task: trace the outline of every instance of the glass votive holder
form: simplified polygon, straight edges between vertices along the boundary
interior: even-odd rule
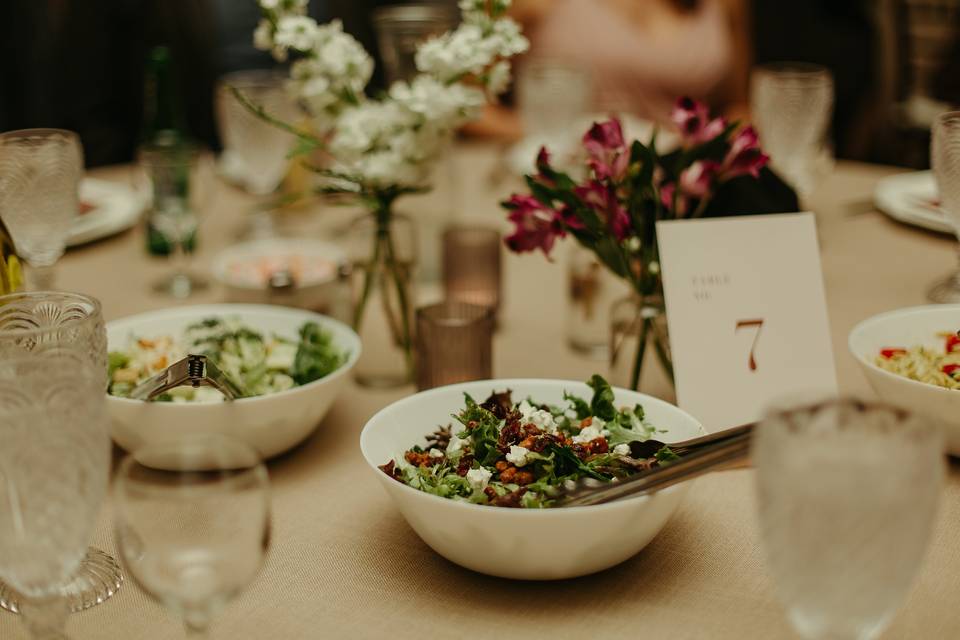
[[[416,379],[418,391],[445,385],[474,380],[488,379],[492,377],[492,339],[494,327],[493,308],[457,301],[448,300],[443,302],[419,308],[416,315],[417,329],[416,335],[417,355]]]
[[[465,302],[481,306],[491,307],[495,316],[499,307],[501,286],[501,235],[496,229],[476,226],[454,226],[445,230],[443,237],[443,281],[446,300]]]

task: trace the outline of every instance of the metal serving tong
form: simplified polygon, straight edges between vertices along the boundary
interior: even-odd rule
[[[172,364],[159,373],[135,387],[131,393],[130,398],[151,401],[161,394],[174,388],[187,385],[197,388],[201,386],[210,386],[221,392],[229,402],[245,395],[240,387],[222,372],[211,359],[204,355],[191,355],[184,358]]]
[[[680,456],[679,460],[641,472],[631,477],[610,482],[605,482],[591,478],[581,479],[568,489],[563,490],[557,501],[557,506],[564,507],[596,505],[636,495],[651,493],[707,473],[744,461],[748,455],[754,424],[721,431],[716,433],[667,446]],[[662,446],[662,442],[652,441]]]

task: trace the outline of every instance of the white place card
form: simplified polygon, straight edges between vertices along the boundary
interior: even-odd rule
[[[768,215],[658,222],[657,228],[669,331],[679,406],[697,418],[709,432],[757,421],[770,406],[785,400],[836,395],[837,385],[814,216],[810,213]]]

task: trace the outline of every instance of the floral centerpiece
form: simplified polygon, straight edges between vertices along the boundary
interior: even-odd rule
[[[675,105],[671,118],[679,133],[679,147],[662,155],[657,148],[657,132],[646,145],[637,140],[627,143],[618,119],[594,124],[583,137],[585,179],[578,180],[552,167],[548,150],[542,148],[536,161],[537,174],[525,176],[529,193],[516,194],[503,204],[515,229],[506,240],[507,247],[519,253],[541,250],[548,258],[556,241],[569,235],[597,256],[598,261],[631,286],[633,315],[625,332],[637,338],[629,375],[622,383],[637,389],[647,343],[651,342],[663,367],[672,379],[672,368],[663,315],[662,287],[655,225],[658,220],[700,217],[721,185],[742,175],[756,178],[769,159],[759,147],[755,129],[712,116],[705,105],[683,97]],[[616,336],[613,357],[618,357]]]
[[[509,59],[529,47],[517,23],[505,15],[511,0],[459,0],[463,20],[455,30],[427,40],[418,47],[415,59],[419,75],[408,81],[397,81],[381,96],[374,98],[364,94],[373,70],[372,58],[354,38],[344,32],[339,20],[321,25],[306,15],[307,0],[258,0],[263,16],[253,36],[256,47],[270,51],[279,62],[290,58],[290,86],[312,119],[313,133],[279,121],[234,91],[235,95],[261,117],[292,132],[299,140],[293,154],[306,156],[322,149],[328,160],[321,166],[311,166],[322,177],[321,191],[354,197],[371,212],[371,253],[363,272],[364,281],[354,311],[354,325],[360,327],[374,290],[380,290],[384,313],[395,345],[403,352],[408,378],[411,367],[411,303],[408,290],[409,258],[400,255],[394,224],[393,205],[398,196],[427,190],[429,170],[457,128],[477,117],[485,103],[505,91],[511,79]]]

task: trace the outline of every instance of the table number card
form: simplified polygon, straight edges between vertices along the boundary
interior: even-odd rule
[[[814,217],[811,213],[799,213],[697,220],[660,222],[657,226],[665,300],[679,405],[700,420],[709,432],[758,420],[772,403],[793,397],[837,395],[837,386]]]

